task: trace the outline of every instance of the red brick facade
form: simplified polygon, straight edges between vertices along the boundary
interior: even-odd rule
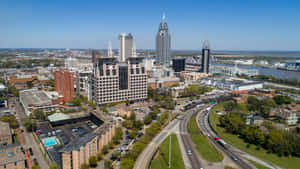
[[[55,80],[55,91],[56,91],[63,96],[63,101],[66,102],[71,102],[73,97],[74,97],[74,77],[73,73],[63,69],[54,72]]]

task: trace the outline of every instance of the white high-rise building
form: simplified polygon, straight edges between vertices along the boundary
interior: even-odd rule
[[[133,37],[130,32],[128,35],[125,33],[121,33],[119,37],[119,58],[121,62],[125,62],[127,58],[132,57],[133,51]]]

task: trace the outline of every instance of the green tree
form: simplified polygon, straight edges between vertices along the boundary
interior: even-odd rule
[[[119,159],[121,155],[121,153],[119,152],[114,152],[113,154],[112,152],[111,159],[114,160]]]
[[[19,91],[15,88],[17,87],[11,86],[8,87],[8,92],[14,96],[15,97],[19,97]]]
[[[1,121],[9,123],[9,125],[11,128],[15,128],[14,129],[19,127],[18,121],[16,120],[15,116],[11,115],[5,115],[1,117],[0,120]]]
[[[88,164],[82,164],[80,168],[83,169],[89,169],[90,168]]]
[[[142,121],[140,120],[137,120],[133,121],[133,127],[138,130],[139,128],[140,130],[143,126],[144,125]]]
[[[49,167],[49,169],[59,169],[59,165],[58,167],[57,163],[52,163]]]
[[[30,168],[33,169],[40,169],[42,168],[38,165],[34,165]]]
[[[274,98],[273,96],[274,102],[275,100],[276,104],[280,105],[285,104],[289,104],[293,101],[292,100],[289,96],[275,96]]]
[[[31,132],[36,130],[36,125],[37,127],[35,120],[27,118],[26,117],[24,124],[24,125],[28,132],[29,130]]]
[[[129,119],[133,121],[136,120],[136,114],[133,112],[131,112]]]
[[[77,98],[73,98],[71,103],[75,106],[81,106],[82,100],[83,99]]]
[[[248,109],[251,111],[255,111],[259,108],[257,107],[260,107],[260,101],[254,96],[249,96],[247,99]]]
[[[144,118],[144,124],[148,125],[149,124],[152,122],[152,118],[150,114],[147,114]]]
[[[132,169],[134,165],[134,160],[129,158],[122,158],[120,163],[121,169]]]
[[[36,119],[41,120],[45,120],[46,119],[46,115],[45,114],[42,110],[38,109],[34,110],[30,115],[30,117]]]
[[[110,160],[105,160],[104,163],[104,168],[107,169],[111,169],[112,167],[112,161]]]
[[[102,152],[103,154],[107,154],[109,149],[109,148],[106,144],[104,147],[103,145]]]
[[[26,82],[27,88],[32,88],[34,86],[32,82],[33,81],[28,81]]]
[[[98,161],[99,161],[103,159],[103,154],[102,153],[98,153],[96,154],[97,160]]]
[[[97,157],[95,156],[91,156],[89,159],[89,166],[94,168],[95,167],[97,166]]]

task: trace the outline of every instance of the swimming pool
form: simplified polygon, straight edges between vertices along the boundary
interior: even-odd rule
[[[55,137],[48,137],[50,138],[46,138],[42,140],[44,144],[44,145],[48,147],[48,146],[52,146],[57,144],[56,139]]]

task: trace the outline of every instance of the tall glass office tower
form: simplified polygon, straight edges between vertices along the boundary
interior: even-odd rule
[[[165,21],[165,15],[163,15],[162,21],[160,24],[159,29],[156,36],[156,53],[157,59],[156,59],[159,64],[162,65],[168,66],[170,62],[170,54],[171,42],[171,38],[170,34],[168,30],[168,26],[166,22]]]

